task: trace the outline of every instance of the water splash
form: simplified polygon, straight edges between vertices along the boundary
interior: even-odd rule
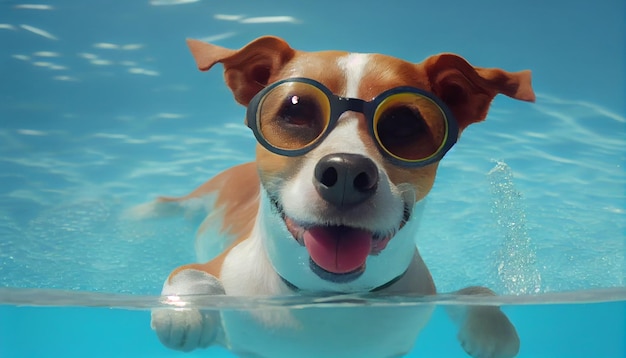
[[[526,222],[526,216],[521,193],[514,187],[512,170],[506,163],[498,161],[493,169],[487,174],[490,184],[490,190],[492,197],[492,205],[491,212],[495,219],[496,225],[502,236],[502,243],[496,263],[499,277],[510,294],[535,294],[541,292],[541,275],[536,266],[536,256],[532,241],[528,233]]]

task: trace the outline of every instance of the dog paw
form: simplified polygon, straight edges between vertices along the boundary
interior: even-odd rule
[[[477,358],[507,358],[516,356],[519,350],[520,344],[519,338],[515,328],[503,312],[497,307],[475,306],[468,308],[467,315],[459,330],[458,338],[464,350],[471,356]]]
[[[183,268],[172,277],[165,281],[162,292],[163,296],[167,297],[167,303],[178,307],[152,309],[151,320],[151,326],[156,332],[159,339],[166,347],[187,352],[197,348],[205,348],[214,343],[218,343],[222,329],[219,311],[200,310],[195,308],[181,307],[179,300],[180,295],[224,295],[225,291],[220,281],[215,277],[203,271],[191,268]]]
[[[152,311],[151,328],[155,330],[158,337],[162,344],[169,348],[182,351],[188,352],[198,348],[205,348],[212,344],[216,341],[220,327],[220,322],[219,313],[215,312],[205,312],[195,309],[179,308],[165,309],[156,309]]]

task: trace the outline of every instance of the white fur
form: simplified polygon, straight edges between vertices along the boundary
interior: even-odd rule
[[[351,53],[338,59],[337,63],[340,68],[346,75],[347,82],[346,83],[346,88],[344,96],[349,97],[358,98],[358,90],[360,86],[363,75],[363,72],[367,63],[370,59],[370,54]]]
[[[156,331],[161,343],[170,348],[185,351],[190,351],[199,347],[207,347],[212,344],[224,342],[219,313],[215,311],[202,311],[195,308],[187,308],[187,297],[178,297],[186,295],[220,295],[225,293],[220,280],[200,270],[187,269],[181,271],[176,275],[165,281],[162,291],[162,295],[167,297],[165,303],[177,307],[173,309],[161,308],[152,310],[151,317],[151,327]]]
[[[402,218],[404,207],[402,200],[403,193],[391,183],[387,175],[382,169],[382,159],[376,151],[368,148],[355,134],[357,130],[358,120],[355,116],[346,113],[340,120],[337,126],[319,146],[307,154],[300,169],[292,179],[286,182],[280,197],[285,213],[290,217],[302,222],[319,222],[320,218],[328,216],[323,200],[319,196],[312,182],[315,167],[319,160],[327,154],[336,153],[345,153],[360,154],[373,160],[378,166],[380,180],[377,191],[372,199],[369,207],[364,207],[353,215],[349,213],[342,213],[342,222],[335,224],[342,224],[377,231],[393,228]]]
[[[235,296],[265,296],[289,294],[292,293],[276,273],[268,259],[265,248],[263,246],[264,242],[263,238],[266,231],[260,227],[264,224],[258,219],[252,233],[249,239],[242,242],[233,249],[226,258],[223,265],[221,279],[227,294]],[[263,208],[259,210],[264,210],[267,208]]]

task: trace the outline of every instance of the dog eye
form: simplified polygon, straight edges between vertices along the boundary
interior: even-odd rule
[[[427,128],[423,118],[417,109],[413,109],[406,107],[399,107],[385,113],[387,119],[386,123],[393,123],[392,129],[394,135],[401,137],[409,137],[418,134],[428,129]]]
[[[429,156],[437,150],[437,145],[435,145],[431,131],[427,123],[418,109],[405,106],[398,106],[387,109],[378,119],[376,128],[381,145],[393,155],[407,159],[421,159]]]
[[[322,121],[320,118],[321,116],[321,110],[315,101],[308,98],[296,95],[291,95],[286,98],[277,114],[277,117],[283,124],[296,126],[300,126],[312,128],[319,126]]]
[[[423,118],[418,110],[405,107],[397,107],[389,110],[382,114],[378,122],[378,132],[380,137],[390,144],[397,142],[402,142],[416,140],[420,137],[428,134],[428,128]]]
[[[316,140],[322,133],[326,127],[328,120],[328,111],[325,111],[323,105],[314,97],[307,95],[296,95],[292,93],[283,96],[266,100],[261,114],[260,129],[266,140],[274,146],[285,149],[298,149],[307,146]],[[326,107],[330,108],[328,104]]]

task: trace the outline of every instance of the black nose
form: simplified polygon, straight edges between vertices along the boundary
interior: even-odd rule
[[[316,188],[321,197],[330,203],[340,208],[344,208],[358,204],[364,201],[370,197],[376,192],[378,181],[378,172],[377,167],[372,160],[364,156],[357,154],[340,153],[338,154],[331,154],[324,157],[318,162],[315,168],[313,181]]]

